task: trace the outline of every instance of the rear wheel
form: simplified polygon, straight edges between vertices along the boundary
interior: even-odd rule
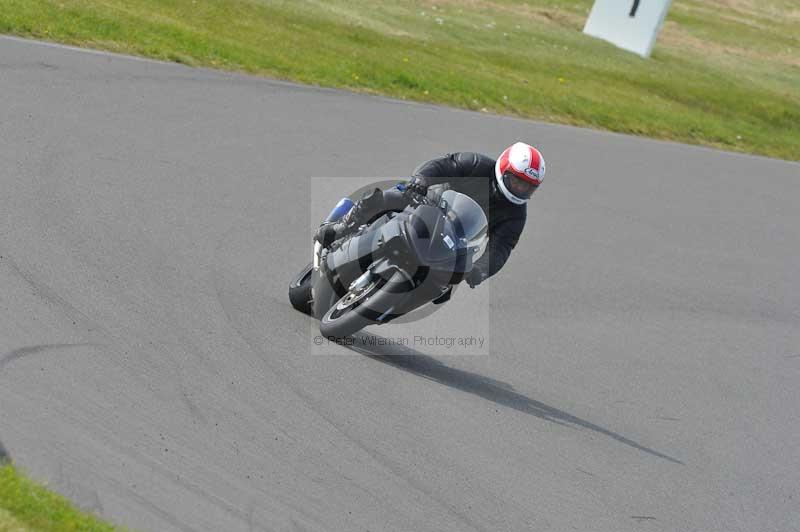
[[[309,263],[292,281],[289,286],[289,298],[290,302],[295,309],[306,314],[312,314],[312,285],[311,280],[313,268],[313,264]]]

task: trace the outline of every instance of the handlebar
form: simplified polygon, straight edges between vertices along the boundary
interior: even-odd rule
[[[438,206],[439,202],[434,200],[426,195],[423,195],[415,192],[410,189],[403,187],[405,188],[401,189],[405,197],[409,199],[411,203],[418,205]]]

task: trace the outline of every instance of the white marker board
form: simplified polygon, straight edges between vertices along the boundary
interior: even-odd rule
[[[649,57],[670,6],[671,0],[596,0],[593,6],[584,29],[584,33],[607,41],[619,47],[645,57]]]

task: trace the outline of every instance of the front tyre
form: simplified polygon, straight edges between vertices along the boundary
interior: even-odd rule
[[[335,303],[322,317],[320,323],[320,332],[325,337],[341,338],[352,335],[367,326],[376,323],[373,319],[365,317],[362,313],[367,309],[363,306],[370,298],[380,293],[382,287],[386,284],[386,280],[374,276],[362,286],[351,290]]]

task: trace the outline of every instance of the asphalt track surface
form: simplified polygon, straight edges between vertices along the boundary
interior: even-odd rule
[[[124,525],[143,530],[381,530],[790,531],[800,522],[800,164],[474,113],[0,38],[0,442],[19,466],[82,506]],[[287,280],[309,259],[309,176],[405,176],[421,160],[455,149],[496,152],[518,138],[540,144],[549,162],[547,179],[531,204],[528,226],[506,269],[479,290],[458,293],[443,316],[454,323],[475,313],[469,298],[489,294],[491,355],[440,355],[409,347],[403,357],[381,357],[381,349],[330,348],[341,356],[309,355],[313,321],[291,310],[286,297]]]

